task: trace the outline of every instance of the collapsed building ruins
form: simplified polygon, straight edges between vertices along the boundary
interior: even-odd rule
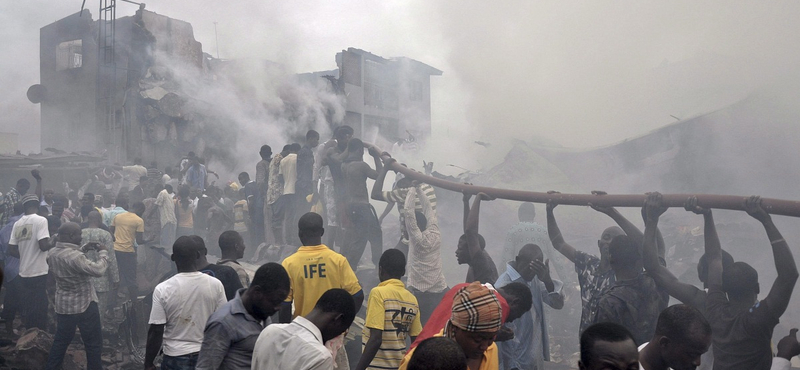
[[[332,125],[349,124],[373,141],[378,137],[391,143],[406,137],[426,138],[430,133],[430,76],[442,75],[441,71],[409,58],[383,58],[362,50],[351,48],[338,53],[336,70],[297,75],[287,72],[283,66],[268,61],[222,60],[203,52],[202,44],[194,39],[192,24],[146,10],[142,4],[134,15],[116,19],[101,7],[98,21],[86,9],[41,28],[40,36],[40,83],[31,87],[28,93],[30,101],[41,104],[42,148],[99,152],[106,150],[110,162],[127,162],[138,156],[148,163],[154,159],[171,164],[190,151],[231,166],[236,164],[235,148],[239,138],[259,135],[260,144],[282,145],[281,140],[298,140],[310,127],[326,132]],[[265,85],[272,89],[266,98],[259,93]]]

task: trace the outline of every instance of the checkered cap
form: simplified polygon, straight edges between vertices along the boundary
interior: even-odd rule
[[[495,332],[502,326],[502,316],[501,305],[493,293],[486,287],[477,282],[474,282],[457,292],[454,298],[450,323],[457,328],[470,332]]]

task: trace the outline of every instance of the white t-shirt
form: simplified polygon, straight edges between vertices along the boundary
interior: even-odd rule
[[[9,244],[18,246],[20,255],[19,276],[24,277],[36,277],[48,274],[47,252],[40,249],[37,241],[50,237],[48,229],[47,219],[36,214],[22,216],[13,226]]]
[[[227,302],[222,283],[218,279],[199,272],[179,273],[171,278],[157,285],[153,294],[153,305],[150,315],[149,324],[166,324],[163,337],[163,349],[165,354],[171,356],[179,356],[199,352],[203,341],[204,331],[208,318],[221,306]]]
[[[322,342],[322,334],[316,326],[304,317],[298,316],[289,324],[273,324],[266,327],[258,337],[254,349],[252,360],[252,369],[281,369],[304,370],[333,370],[334,360],[330,352]]]
[[[123,166],[123,171],[127,188],[132,190],[135,186],[139,184],[139,179],[142,177],[147,176],[147,169],[141,165],[134,165],[130,166]]]
[[[297,154],[291,153],[281,160],[279,170],[279,174],[283,175],[284,183],[283,195],[291,194],[295,194],[295,188],[297,177]]]

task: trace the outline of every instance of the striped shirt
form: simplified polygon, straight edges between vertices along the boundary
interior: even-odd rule
[[[56,280],[55,311],[59,314],[77,314],[85,312],[91,302],[98,302],[97,296],[90,277],[101,277],[106,271],[107,267],[108,251],[99,251],[100,258],[99,262],[91,262],[76,244],[58,242],[55,247],[48,252],[47,261],[50,268],[50,273],[54,275]]]
[[[441,234],[438,224],[438,220],[433,206],[430,202],[428,197],[417,197],[419,189],[411,187],[407,192],[407,196],[403,203],[403,209],[405,225],[403,225],[409,238],[408,275],[408,286],[422,292],[444,292],[448,287],[442,271],[441,248]],[[418,225],[413,204],[421,204],[421,211],[427,219],[427,230],[421,231]]]
[[[387,202],[393,202],[397,204],[397,208],[400,215],[400,225],[405,225],[405,216],[403,211],[408,192],[411,187],[407,188],[397,188],[391,191],[386,191],[382,192],[383,200]],[[437,200],[434,188],[428,184],[422,183],[418,187],[427,198],[433,211],[436,211]],[[408,245],[409,238],[405,227],[401,227],[401,242]],[[414,205],[415,211],[422,211],[423,207],[419,199],[416,199]]]
[[[377,329],[382,331],[382,344],[367,369],[398,369],[406,351],[406,339],[408,335],[417,336],[422,330],[417,299],[406,289],[401,281],[397,279],[390,279],[382,282],[370,291],[367,312],[366,323],[362,333],[362,346],[366,346],[370,336],[370,329]]]

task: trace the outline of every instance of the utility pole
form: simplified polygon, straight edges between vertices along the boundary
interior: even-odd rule
[[[218,60],[219,58],[219,49],[218,40],[217,27],[217,23],[219,22],[214,21],[213,23],[215,28],[215,32],[216,48],[216,54]]]

